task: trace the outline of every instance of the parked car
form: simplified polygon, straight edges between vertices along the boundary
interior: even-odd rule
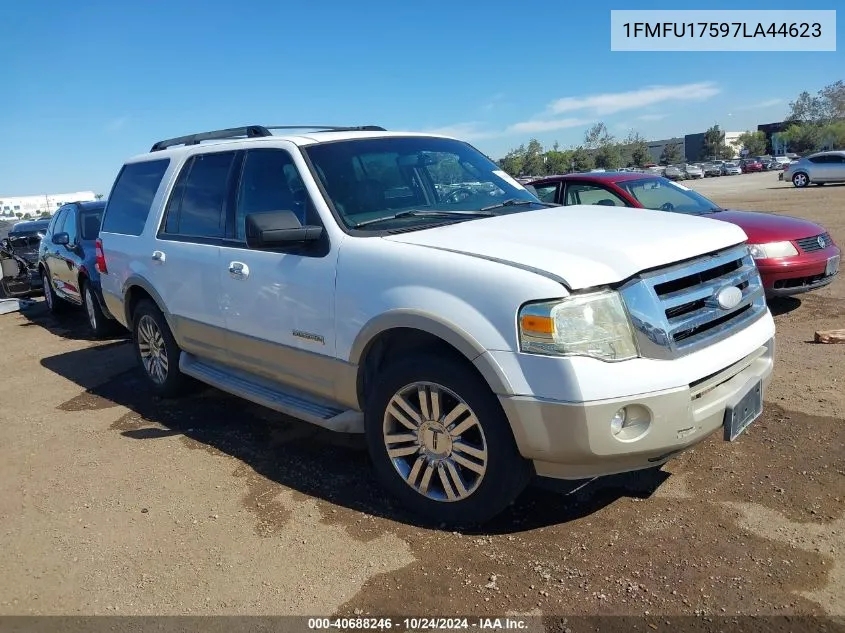
[[[722,164],[714,162],[706,163],[703,168],[703,172],[705,177],[718,177],[722,175]]]
[[[96,242],[105,205],[104,201],[70,203],[60,207],[54,215],[40,244],[37,261],[38,272],[41,279],[47,305],[51,313],[58,314],[71,305],[84,307],[92,334],[98,338],[114,330],[116,323],[104,302],[101,289],[99,272],[96,267]]]
[[[730,441],[761,413],[763,389],[772,372],[774,324],[743,231],[728,223],[651,211],[547,206],[470,144],[438,135],[393,133],[377,127],[316,129],[305,135],[281,136],[259,125],[159,141],[147,153],[127,160],[113,184],[98,242],[97,265],[108,310],[133,332],[134,349],[152,392],[166,398],[181,392],[187,375],[330,430],[364,433],[378,480],[408,507],[438,524],[477,523],[498,514],[521,492],[531,476],[580,478],[655,467],[718,430]],[[437,194],[435,184],[482,182],[488,187]],[[388,187],[405,193],[386,197]]]
[[[763,165],[761,161],[755,158],[753,159],[745,159],[740,162],[740,168],[742,173],[760,172],[763,171]]]
[[[845,150],[829,151],[815,153],[785,166],[782,179],[793,183],[795,187],[802,188],[810,184],[822,185],[828,183],[845,182]]]
[[[841,251],[824,227],[806,220],[782,215],[725,209],[695,191],[662,178],[647,175],[615,174],[608,173],[598,177],[587,177],[572,175],[545,178],[531,183],[529,189],[542,199],[564,205],[590,204],[660,210],[706,217],[737,225],[747,234],[753,257],[761,274],[766,293],[769,297],[794,295],[823,287],[831,283],[839,272]]]
[[[2,277],[0,277],[0,289],[6,297],[27,297],[42,290],[41,281],[37,268],[37,256],[40,243],[50,220],[18,221],[10,229],[7,236],[0,241],[0,266],[2,266]]]
[[[682,167],[687,179],[700,179],[704,178],[704,171],[700,166],[692,164],[687,164]]]
[[[684,170],[681,166],[671,165],[666,167],[663,173],[663,177],[673,180],[684,180],[687,178],[686,174]]]
[[[740,175],[743,173],[742,170],[738,164],[734,162],[726,162],[722,164],[722,175]]]

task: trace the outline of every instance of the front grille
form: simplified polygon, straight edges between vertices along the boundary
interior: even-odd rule
[[[747,247],[743,245],[657,270],[646,272],[625,286],[621,291],[636,331],[641,353],[650,358],[674,358],[688,354],[727,337],[754,321],[766,311],[765,295],[759,273]],[[719,304],[716,297],[724,288],[735,287],[740,291],[738,304],[723,309]]]
[[[832,244],[832,240],[827,232],[821,235],[796,240],[797,244],[802,251],[807,253],[821,250],[831,244]]]

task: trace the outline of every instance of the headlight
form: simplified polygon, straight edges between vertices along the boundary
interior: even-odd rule
[[[762,259],[788,257],[797,255],[799,251],[788,241],[776,242],[760,244],[750,244],[749,249],[751,254],[754,259]]]
[[[638,353],[631,325],[621,298],[617,292],[610,291],[581,295],[575,295],[562,300],[527,304],[520,311],[518,319],[521,351],[554,356],[579,355],[615,361],[637,357]]]

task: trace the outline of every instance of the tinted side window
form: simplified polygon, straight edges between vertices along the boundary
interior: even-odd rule
[[[69,238],[69,244],[72,245],[78,243],[77,218],[76,208],[73,207],[69,208],[64,221],[63,231],[67,233]]]
[[[196,155],[183,171],[189,170],[184,180],[184,186],[180,181],[171,196],[172,206],[168,202],[168,216],[165,229],[168,233],[176,233],[185,236],[212,238],[222,238],[225,233],[225,219],[224,206],[227,198],[230,176],[235,157],[234,151]],[[181,196],[177,211],[176,196]]]
[[[128,164],[120,172],[109,197],[102,228],[102,232],[109,232],[133,235],[140,235],[143,231],[154,198],[169,163],[169,158]]]
[[[287,210],[294,212],[302,224],[306,224],[306,206],[308,197],[299,174],[288,152],[280,149],[261,149],[247,151],[238,194],[235,224],[237,239],[243,240],[245,235],[245,215]]]
[[[539,185],[532,187],[534,194],[542,201],[548,203],[556,203],[557,184],[549,184],[547,185]]]
[[[602,187],[589,184],[567,184],[565,205],[575,205],[579,204],[586,205],[626,206],[624,200],[612,192]]]
[[[829,162],[828,160],[828,156],[818,156],[816,157],[812,157],[808,159],[811,162],[818,164],[823,164]]]
[[[54,235],[63,231],[63,225],[69,208],[60,208],[56,213],[54,217],[48,230]]]

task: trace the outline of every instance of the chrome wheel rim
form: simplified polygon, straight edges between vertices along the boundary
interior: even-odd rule
[[[806,183],[806,177],[802,174],[800,174],[795,176],[794,181],[796,185],[800,187],[805,185]]]
[[[466,402],[454,392],[439,384],[428,382],[415,382],[399,389],[389,401],[383,420],[383,440],[390,460],[403,481],[418,493],[434,501],[451,502],[464,500],[475,492],[485,476],[488,459],[488,448],[483,430],[475,414]]]
[[[165,344],[163,336],[157,324],[150,316],[144,315],[138,322],[137,345],[141,360],[146,372],[155,383],[161,384],[166,380],[167,376],[169,363],[167,357]]]
[[[42,284],[44,288],[45,300],[47,304],[48,308],[52,309],[53,305],[52,294],[52,290],[48,276],[45,273],[42,277]]]
[[[86,288],[85,291],[85,304],[90,326],[95,330],[97,329],[97,318],[93,301],[93,297],[90,289]]]

